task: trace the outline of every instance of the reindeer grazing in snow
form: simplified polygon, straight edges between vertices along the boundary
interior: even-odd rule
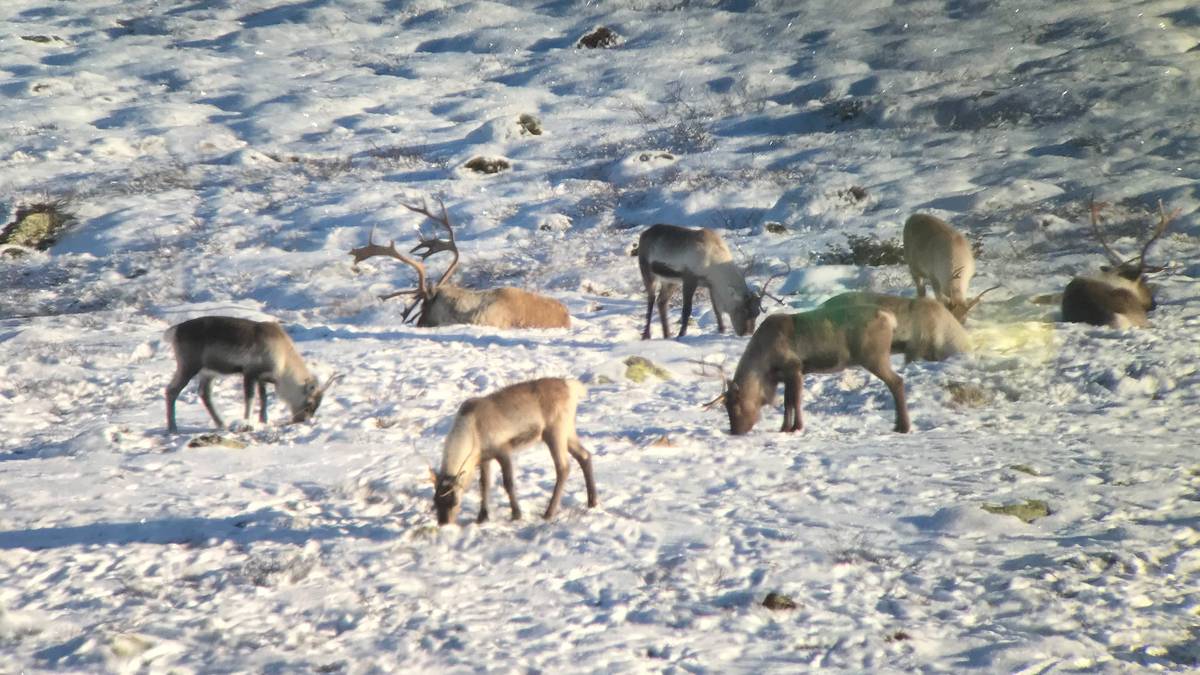
[[[414,295],[417,299],[404,310],[403,318],[406,322],[411,316],[416,317],[418,327],[432,327],[459,324],[485,325],[500,328],[566,328],[570,326],[570,316],[565,306],[556,300],[521,289],[508,287],[483,290],[473,290],[447,283],[459,263],[459,254],[453,231],[444,203],[439,216],[432,214],[424,203],[420,206],[403,204],[407,209],[423,215],[444,227],[448,235],[447,239],[423,238],[409,252],[419,254],[420,261],[400,253],[392,242],[387,246],[376,244],[371,237],[367,245],[351,250],[355,265],[374,256],[390,257],[410,266],[417,272],[417,288],[379,296],[383,300],[402,295]],[[431,255],[441,251],[453,252],[453,260],[436,282],[428,282],[423,262]]]
[[[940,361],[961,353],[969,352],[972,348],[970,338],[960,323],[944,305],[930,298],[911,298],[867,292],[846,292],[833,297],[823,303],[821,308],[841,308],[857,306],[873,306],[887,311],[895,317],[897,324],[893,331],[891,353],[903,353],[907,363],[918,360]]]
[[[278,323],[219,316],[206,316],[182,322],[164,331],[164,340],[172,345],[177,362],[175,374],[166,389],[167,422],[169,433],[176,433],[175,404],[182,389],[198,374],[201,400],[218,428],[224,428],[224,423],[214,408],[211,399],[211,381],[216,374],[242,373],[245,408],[244,419],[249,419],[256,385],[260,401],[260,422],[267,423],[266,383],[274,383],[278,393],[291,409],[293,422],[303,422],[314,415],[327,389],[339,376],[332,376],[322,387],[308,370],[293,343]]]
[[[1146,258],[1149,249],[1164,233],[1169,223],[1180,214],[1180,209],[1168,214],[1159,200],[1159,222],[1136,257],[1124,260],[1106,242],[1099,228],[1099,212],[1104,204],[1090,203],[1090,220],[1092,231],[1115,267],[1103,266],[1099,275],[1074,277],[1064,291],[1061,305],[1063,321],[1105,326],[1119,329],[1150,326],[1146,314],[1157,307],[1146,274],[1162,271],[1165,267],[1147,265]]]
[[[683,304],[681,325],[678,336],[683,338],[688,327],[694,294],[699,286],[709,289],[719,332],[725,331],[723,314],[729,314],[736,334],[742,336],[753,332],[758,315],[762,312],[761,302],[766,293],[766,283],[760,293],[750,291],[742,272],[734,265],[729,248],[717,233],[707,228],[695,229],[665,224],[655,224],[643,231],[639,238],[637,253],[641,273],[647,294],[646,323],[642,338],[650,340],[653,311],[657,302],[664,338],[670,337],[667,306],[671,296],[681,282],[683,287]]]
[[[739,362],[733,380],[725,386],[724,401],[733,435],[747,434],[758,421],[763,406],[772,404],[778,383],[784,383],[784,418],[781,431],[788,432],[803,430],[801,407],[804,374],[812,372],[838,372],[851,365],[861,366],[884,382],[893,396],[896,410],[894,431],[905,433],[911,429],[902,378],[893,370],[890,361],[893,332],[897,324],[895,316],[883,309],[870,305],[829,306],[798,314],[776,314],[766,317],[754,333]]]
[[[943,220],[927,214],[914,214],[905,223],[903,233],[904,254],[920,298],[926,296],[925,281],[930,281],[937,300],[943,303],[960,322],[965,322],[966,315],[981,300],[983,293],[971,300],[967,299],[968,288],[975,271],[975,264],[970,244],[966,238]]]
[[[576,433],[575,416],[578,402],[585,394],[585,387],[574,379],[544,378],[508,386],[484,397],[467,399],[460,407],[451,430],[445,441],[441,470],[430,476],[435,488],[434,501],[439,526],[455,521],[462,505],[462,497],[478,466],[480,473],[481,504],[477,522],[488,520],[488,497],[490,485],[490,462],[495,459],[499,464],[514,520],[522,517],[514,487],[512,455],[515,451],[539,439],[547,444],[555,466],[556,481],[553,493],[544,515],[545,520],[552,518],[559,507],[569,471],[568,456],[573,457],[581,467],[586,485],[588,506],[593,508],[598,503],[590,455],[582,446]]]

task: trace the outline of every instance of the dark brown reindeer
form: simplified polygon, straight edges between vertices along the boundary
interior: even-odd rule
[[[1159,221],[1137,256],[1125,260],[1115,252],[1105,239],[1099,227],[1100,211],[1104,205],[1093,200],[1089,204],[1091,229],[1113,265],[1101,267],[1098,275],[1078,276],[1070,281],[1062,295],[1062,321],[1088,324],[1119,329],[1150,326],[1146,314],[1157,306],[1147,279],[1147,274],[1162,271],[1166,267],[1148,265],[1146,256],[1150,248],[1165,232],[1169,223],[1180,214],[1179,208],[1168,215],[1160,199],[1159,204]]]
[[[243,374],[244,420],[249,418],[256,386],[260,401],[260,422],[267,423],[267,406],[266,383],[273,383],[280,397],[287,403],[293,415],[292,422],[302,422],[312,417],[321,403],[323,395],[339,376],[333,376],[322,386],[308,370],[290,338],[277,322],[262,322],[223,316],[207,316],[186,321],[171,327],[164,334],[164,340],[172,345],[177,363],[174,376],[166,388],[167,432],[176,433],[175,405],[180,392],[198,373],[201,400],[218,428],[226,426],[211,402],[211,384],[215,374]]]
[[[736,335],[743,336],[753,332],[770,279],[757,294],[750,289],[741,270],[733,262],[731,252],[718,233],[708,228],[695,229],[667,224],[655,224],[643,231],[639,238],[637,253],[641,274],[647,294],[646,322],[642,337],[650,340],[653,311],[657,303],[664,337],[670,337],[667,306],[675,290],[682,284],[683,292],[682,318],[678,337],[686,335],[695,292],[700,287],[708,288],[719,332],[725,331],[724,314],[729,314]]]
[[[802,407],[803,378],[806,373],[827,373],[840,371],[851,365],[861,366],[884,382],[893,396],[896,411],[894,431],[905,433],[911,429],[902,378],[892,369],[890,358],[893,332],[897,324],[895,316],[876,305],[856,305],[825,307],[797,314],[776,314],[766,317],[754,333],[739,362],[732,381],[728,382],[723,396],[732,434],[737,435],[748,433],[758,421],[762,407],[773,403],[778,383],[784,383],[784,417],[781,431],[790,432],[803,430]]]
[[[543,378],[508,386],[484,397],[467,399],[460,407],[451,430],[445,440],[440,472],[431,475],[435,490],[434,503],[439,526],[455,521],[461,508],[462,498],[478,467],[480,476],[481,502],[477,522],[485,522],[489,516],[490,464],[492,460],[499,462],[514,521],[521,517],[514,485],[513,453],[541,439],[548,446],[556,471],[555,487],[543,518],[553,518],[559,507],[569,471],[569,459],[574,458],[580,466],[584,477],[589,508],[598,504],[590,454],[582,447],[576,432],[575,417],[578,403],[587,391],[577,379]]]
[[[401,204],[410,210],[425,216],[446,229],[447,239],[423,238],[409,251],[420,256],[420,261],[398,252],[393,241],[387,246],[374,243],[372,235],[367,245],[350,250],[355,264],[376,256],[390,257],[412,267],[417,273],[416,288],[380,296],[383,301],[401,295],[415,295],[415,300],[405,308],[402,317],[406,321],[413,317],[422,328],[459,324],[485,325],[500,328],[566,328],[570,326],[570,316],[565,306],[556,300],[521,289],[508,287],[482,290],[470,289],[447,283],[459,263],[459,253],[450,221],[444,203],[441,204],[441,215],[434,215],[423,202],[421,206]],[[446,250],[454,255],[452,261],[436,282],[428,281],[424,262],[429,256]]]

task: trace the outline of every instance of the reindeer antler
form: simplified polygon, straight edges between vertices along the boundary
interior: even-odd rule
[[[1138,262],[1140,271],[1145,272],[1161,272],[1166,266],[1148,266],[1145,261],[1145,257],[1149,249],[1165,232],[1168,224],[1181,214],[1182,209],[1178,208],[1169,214],[1165,210],[1162,200],[1158,201],[1160,218],[1159,222],[1151,236],[1143,246],[1141,251],[1136,259]]]
[[[452,262],[434,285],[434,289],[441,286],[451,275],[455,270],[459,261],[459,252],[456,244],[452,225],[449,219],[447,210],[443,201],[439,199],[438,203],[441,208],[441,215],[437,216],[430,212],[427,202],[423,199],[420,206],[401,202],[401,205],[413,212],[423,215],[430,220],[443,226],[448,234],[448,239],[426,238],[421,238],[420,242],[409,251],[418,255],[425,261],[429,256],[442,251],[451,251],[454,255]]]
[[[380,300],[386,300],[400,295],[413,294],[417,295],[417,300],[406,309],[403,316],[405,321],[415,306],[429,297],[429,289],[426,284],[426,271],[423,263],[404,255],[396,249],[394,240],[391,240],[388,246],[384,246],[373,241],[375,230],[373,227],[367,245],[357,248],[351,249],[350,253],[354,258],[354,265],[376,256],[390,257],[410,266],[418,273],[417,288],[405,290],[379,296]]]
[[[1096,203],[1093,198],[1089,203],[1091,227],[1096,237],[1103,247],[1107,255],[1117,268],[1126,267],[1136,262],[1138,273],[1162,271],[1166,267],[1146,265],[1145,257],[1151,247],[1165,232],[1169,223],[1181,214],[1182,209],[1177,209],[1168,214],[1161,199],[1158,203],[1159,209],[1159,221],[1151,235],[1142,246],[1141,251],[1137,256],[1122,260],[1121,256],[1114,251],[1104,239],[1099,228],[1099,211],[1108,204],[1103,203]]]
[[[1100,216],[1100,210],[1108,205],[1103,202],[1097,203],[1093,196],[1089,201],[1090,222],[1091,228],[1096,238],[1103,248],[1110,260],[1115,266],[1119,267],[1125,264],[1120,257],[1109,245],[1103,236],[1099,226]]]
[[[782,277],[786,277],[791,274],[792,268],[790,263],[786,263],[786,270],[783,272],[774,274],[767,279],[763,284],[759,293],[760,302],[762,297],[769,297],[780,304],[786,304],[783,300],[778,297],[767,292],[770,283],[776,279]]]
[[[722,364],[716,364],[698,359],[690,359],[689,361],[700,366],[698,374],[708,377],[714,374],[720,377],[722,384],[722,393],[717,397],[702,406],[705,411],[710,410],[724,401],[728,387],[728,380],[726,372]]]

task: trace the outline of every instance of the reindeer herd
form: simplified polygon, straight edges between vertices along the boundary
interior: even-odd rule
[[[650,339],[654,307],[658,308],[664,339],[671,335],[666,311],[672,294],[682,285],[683,303],[679,337],[686,335],[696,289],[708,289],[720,333],[727,314],[738,337],[753,333],[729,381],[722,370],[723,400],[733,435],[747,434],[760,418],[763,407],[772,405],[780,382],[784,387],[783,432],[802,431],[803,376],[860,366],[885,383],[894,400],[896,433],[911,431],[903,380],[891,366],[891,354],[904,354],[906,360],[942,360],[972,349],[964,324],[968,314],[994,286],[969,299],[968,287],[976,269],[969,241],[946,222],[928,214],[915,214],[906,221],[903,233],[904,254],[918,294],[913,298],[858,291],[841,293],[808,312],[769,315],[755,328],[770,279],[753,292],[721,237],[712,230],[657,224],[641,232],[636,253],[648,300],[642,339]],[[487,521],[491,460],[498,462],[514,520],[521,516],[514,487],[512,453],[541,439],[548,446],[556,472],[555,487],[543,517],[550,519],[558,509],[573,457],[584,474],[589,508],[598,503],[591,458],[576,434],[575,413],[585,387],[574,379],[544,378],[516,384],[462,403],[444,444],[440,470],[431,474],[438,525],[454,522],[477,467],[480,475],[481,504],[477,521]],[[172,326],[163,336],[176,355],[176,371],[166,389],[167,432],[176,433],[175,404],[182,389],[198,374],[200,398],[218,428],[225,427],[210,398],[214,375],[242,374],[245,420],[249,419],[256,390],[260,400],[260,422],[267,423],[266,384],[271,383],[292,412],[292,423],[311,419],[337,374],[321,385],[308,369],[280,324],[209,315]],[[383,300],[403,295],[414,296],[401,318],[425,327],[468,324],[505,328],[566,328],[571,324],[566,306],[553,299],[518,288],[470,289],[447,283],[460,262],[454,231],[444,204],[437,215],[424,205],[404,205],[445,229],[446,238],[422,236],[408,254],[373,241],[350,251],[355,264],[374,257],[390,257],[412,268],[417,276],[415,288],[379,296]],[[1090,203],[1090,227],[1114,266],[1101,268],[1099,274],[1072,278],[1061,297],[1062,320],[1122,329],[1148,326],[1147,313],[1156,307],[1146,275],[1165,269],[1147,263],[1146,255],[1180,211],[1168,214],[1160,201],[1159,220],[1137,256],[1123,260],[1105,240],[1099,226],[1103,204]],[[452,253],[452,260],[436,282],[429,281],[424,261],[439,251]],[[926,297],[926,281],[933,287],[933,298]]]

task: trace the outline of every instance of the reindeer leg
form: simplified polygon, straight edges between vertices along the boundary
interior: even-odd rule
[[[591,457],[590,453],[583,448],[577,436],[573,435],[568,439],[568,451],[576,460],[580,466],[584,476],[586,486],[589,509],[598,505],[598,499],[593,474]]]
[[[520,520],[522,515],[519,507],[515,490],[513,465],[510,454],[499,453],[496,459],[500,465],[501,469],[503,484],[509,498],[512,515],[512,520]]]
[[[167,386],[165,390],[168,433],[178,433],[176,422],[175,407],[178,396],[199,370],[188,370],[178,369]]]
[[[258,382],[258,393],[260,401],[260,419],[261,423],[266,424],[268,421],[268,415],[267,411],[268,405],[266,385],[265,381],[260,379]]]
[[[910,273],[913,279],[914,284],[916,287],[918,297],[922,298],[926,296],[925,284],[923,279],[916,269],[916,268],[910,265]]]
[[[670,299],[674,292],[677,285],[673,283],[664,282],[660,285],[657,303],[664,339],[670,339],[670,330],[668,318],[668,307]]]
[[[794,382],[795,391],[794,402],[794,422],[791,431],[799,432],[803,430],[802,412],[801,413],[803,390],[803,371],[798,369],[790,377]]]
[[[490,463],[490,459],[483,459],[480,463],[480,508],[476,523],[485,523],[489,518],[488,506],[489,498],[489,491],[491,480]]]
[[[218,429],[224,429],[225,425],[213,405],[211,400],[212,376],[201,375],[199,382],[199,390],[201,399],[205,407],[214,421]]]
[[[907,433],[911,430],[911,426],[907,407],[903,381],[901,377],[891,368],[890,360],[886,356],[883,361],[863,365],[867,370],[885,383],[893,397],[896,410],[894,431],[902,433]]]
[[[566,439],[557,434],[547,433],[543,438],[550,450],[556,473],[556,481],[552,496],[543,517],[548,520],[554,516],[560,505],[569,471],[567,444]]]
[[[711,286],[709,286],[708,290],[718,328],[718,332],[722,334],[725,332],[725,326],[723,314],[717,306],[714,292]]]
[[[790,432],[794,423],[795,405],[795,399],[796,395],[794,378],[786,377],[784,381],[784,397],[783,420],[780,432]]]
[[[248,422],[250,417],[250,413],[253,406],[254,394],[256,381],[254,376],[249,374],[243,374],[244,411],[243,420]]]
[[[688,275],[683,277],[683,302],[681,326],[679,332],[678,337],[685,337],[692,309],[693,298],[697,288],[697,281],[695,277]]]
[[[645,327],[641,338],[646,340],[651,339],[651,326],[656,295],[659,286],[653,274],[649,269],[648,263],[643,262],[639,257],[639,267],[643,281],[647,296],[647,303]]]

